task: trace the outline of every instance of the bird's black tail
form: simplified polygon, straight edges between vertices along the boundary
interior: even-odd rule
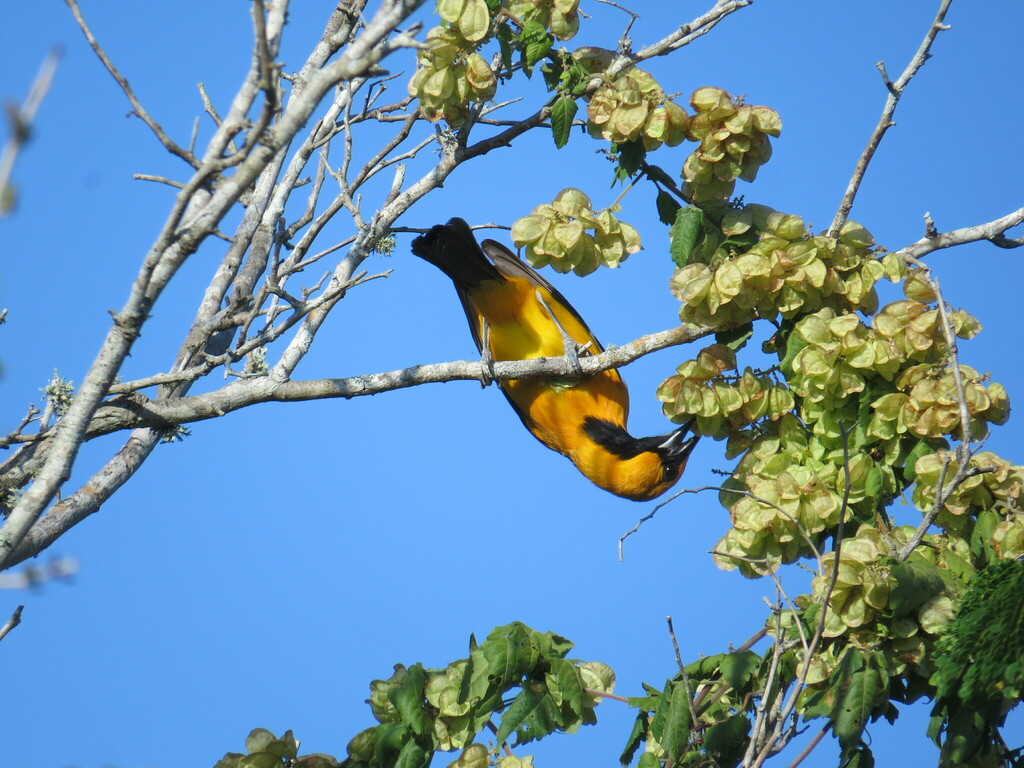
[[[490,262],[476,240],[468,224],[462,218],[452,218],[446,224],[434,226],[426,233],[415,238],[412,243],[412,252],[437,267],[452,279],[462,291],[468,290],[485,280],[499,280],[504,279],[496,267]]]

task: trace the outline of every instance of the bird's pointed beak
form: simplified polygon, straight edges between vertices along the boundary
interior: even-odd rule
[[[674,458],[687,458],[694,448],[701,437],[695,434],[686,437],[695,422],[695,419],[691,419],[668,435],[665,440],[659,447],[660,450],[664,451],[665,455]]]

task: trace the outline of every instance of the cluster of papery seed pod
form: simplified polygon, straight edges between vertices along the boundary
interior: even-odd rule
[[[535,21],[546,29],[550,29],[551,33],[559,40],[569,40],[578,32],[580,20],[578,10],[579,0],[509,0],[507,9],[510,14],[523,22]]]
[[[850,396],[862,392],[868,379],[877,376],[891,381],[902,361],[895,356],[893,346],[889,340],[881,338],[861,322],[856,314],[849,313],[837,315],[830,306],[799,319],[793,330],[793,338],[801,347],[791,361],[792,379],[795,392],[803,398],[805,404],[817,406],[816,410],[833,410],[844,404]]]
[[[877,308],[876,281],[889,271],[898,271],[890,256],[887,262],[875,255],[870,234],[854,222],[847,222],[836,237],[808,234],[801,217],[779,213],[765,206],[748,205],[725,220],[726,234],[741,234],[756,226],[760,239],[745,252],[732,255],[725,241],[714,251],[676,270],[669,285],[681,303],[680,318],[685,322],[715,327],[746,322],[756,318],[792,317],[829,306],[841,311],[856,310],[870,312]]]
[[[681,422],[693,416],[697,417],[695,432],[717,438],[730,437],[728,456],[734,456],[750,445],[732,437],[742,429],[762,419],[777,420],[794,409],[794,398],[788,388],[777,384],[767,375],[757,375],[749,367],[741,375],[730,380],[721,376],[727,371],[736,369],[736,356],[728,346],[716,344],[702,350],[695,359],[684,362],[677,369],[677,373],[664,381],[657,390],[657,398],[662,401],[664,414],[673,421]]]
[[[910,433],[923,437],[949,435],[956,435],[961,425],[960,399],[956,377],[952,369],[928,364],[921,364],[905,369],[894,383],[901,390],[902,410],[898,415],[897,424],[904,425]],[[988,433],[987,423],[1004,424],[1009,416],[1009,400],[1004,387],[996,381],[985,387],[985,378],[969,366],[959,365],[961,383],[973,434],[979,436]]]
[[[587,109],[588,127],[591,136],[619,144],[641,140],[646,150],[653,150],[664,144],[675,147],[686,138],[688,117],[684,109],[668,98],[655,79],[647,72],[638,68],[632,68],[615,80],[604,84],[591,96]]]
[[[838,524],[845,486],[842,457],[820,451],[820,447],[793,415],[786,415],[766,434],[757,437],[739,462],[721,497],[722,504],[730,511],[731,527],[717,545],[715,559],[720,568],[738,568],[747,576],[761,576],[783,563],[788,563],[813,553],[812,543],[819,533]],[[851,481],[849,500],[851,505],[864,499],[866,482],[873,462],[866,454],[858,454],[849,461]]]
[[[970,456],[968,466],[969,474],[944,502],[943,512],[956,517],[985,510],[998,510],[1005,515],[1018,515],[1024,511],[1024,466],[1014,465],[988,450]],[[949,451],[939,451],[919,457],[914,465],[916,480],[913,495],[914,506],[925,512],[930,511],[936,502],[940,484],[944,487],[953,478],[958,463],[956,455]],[[939,524],[956,523],[940,515]]]
[[[556,271],[562,273],[572,271],[581,276],[591,273],[601,266],[616,267],[631,254],[640,250],[641,244],[637,230],[630,225],[618,220],[610,208],[596,213],[588,196],[577,188],[566,188],[561,191],[550,204],[542,204],[533,209],[531,214],[517,220],[512,226],[512,238],[518,247],[526,246],[526,258],[531,265],[538,268],[549,265]]]
[[[812,592],[796,600],[803,609],[820,603],[830,588],[823,635],[827,638],[847,638],[855,647],[881,650],[888,676],[901,675],[909,671],[926,679],[930,673],[935,641],[954,616],[956,587],[941,577],[941,572],[954,573],[966,580],[973,572],[968,543],[957,537],[925,535],[926,546],[916,551],[906,563],[895,561],[893,555],[908,542],[915,530],[909,526],[896,527],[884,533],[872,525],[864,524],[854,535],[843,540],[834,587],[831,579],[836,560],[835,552],[822,555],[822,569],[812,582]],[[813,659],[807,683],[811,688],[825,682],[838,662],[836,650],[830,645]]]
[[[459,127],[468,118],[470,105],[492,99],[497,87],[496,78],[489,65],[475,50],[476,44],[462,29],[470,24],[461,17],[456,23],[435,27],[428,33],[425,43],[426,47],[417,53],[418,68],[408,84],[409,94],[419,99],[421,112],[429,120],[434,122],[444,119],[453,127]],[[481,27],[468,27],[469,34],[485,36],[490,22],[487,15],[487,25]],[[482,0],[461,0],[466,3],[478,2],[483,5]],[[475,23],[484,24],[479,19]]]
[[[1024,510],[1019,509],[1019,502],[1017,511],[1011,512],[993,528],[991,539],[991,544],[997,557],[1008,560],[1024,557]]]
[[[712,201],[727,201],[732,195],[737,178],[753,182],[759,168],[771,157],[771,147],[768,136],[780,136],[782,124],[778,113],[768,107],[743,104],[721,89],[711,86],[696,89],[689,100],[696,113],[689,120],[687,137],[700,145],[684,162],[682,174],[685,181],[684,191],[695,204]]]

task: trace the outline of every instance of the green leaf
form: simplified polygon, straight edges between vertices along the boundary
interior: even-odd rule
[[[298,754],[298,743],[295,739],[292,730],[287,730],[282,737],[271,742],[263,750],[278,757],[292,759],[296,758]]]
[[[748,323],[725,331],[720,331],[715,334],[716,342],[726,346],[734,352],[741,350],[749,339],[753,336],[753,323]]]
[[[641,141],[640,140],[615,145],[618,158],[618,165],[627,176],[633,176],[639,169],[646,156],[646,151]]]
[[[659,189],[656,199],[656,207],[660,220],[665,224],[671,226],[675,221],[676,216],[681,207],[680,203],[670,194],[667,191]]]
[[[386,723],[376,727],[376,737],[373,744],[374,748],[373,762],[382,765],[392,765],[395,759],[403,747],[408,735],[407,727],[399,723]]]
[[[865,496],[876,501],[881,497],[883,489],[883,474],[881,468],[873,465],[868,471],[865,478],[864,491]]]
[[[497,75],[511,76],[513,63],[513,43],[515,36],[510,27],[506,24],[502,24],[497,27],[496,37],[498,39],[502,62],[504,66],[503,72],[498,72]]]
[[[388,697],[398,711],[402,722],[417,736],[422,736],[432,729],[432,724],[426,723],[422,706],[426,678],[422,665],[418,663],[409,667],[397,686],[388,691]]]
[[[550,693],[554,700],[560,707],[564,716],[571,715],[577,718],[581,715],[583,708],[583,687],[579,671],[570,661],[563,659],[552,659],[550,670],[545,677],[545,682]]]
[[[873,768],[875,764],[872,752],[870,748],[867,744],[861,743],[851,752],[844,755],[839,768]]]
[[[267,752],[258,752],[253,754],[247,755],[241,758],[238,763],[239,768],[281,768],[282,764],[281,759]]]
[[[983,562],[989,562],[994,559],[994,552],[991,545],[992,536],[997,525],[1001,522],[1002,518],[995,510],[986,509],[979,512],[976,522],[971,532],[970,542],[971,554],[975,557],[981,559],[984,554]]]
[[[724,653],[720,653],[702,657],[686,666],[686,671],[691,680],[709,678],[718,674],[722,659],[728,654]],[[742,484],[737,483],[734,487],[741,487]]]
[[[645,173],[648,179],[656,183],[669,187],[675,186],[675,179],[663,169],[656,165],[648,165],[645,169]],[[669,221],[664,223],[670,224],[673,222]]]
[[[4,187],[0,188],[0,216],[8,214],[16,207],[18,199],[18,191],[16,185],[9,181]]]
[[[721,661],[720,668],[723,678],[735,691],[742,692],[746,684],[756,671],[761,661],[760,656],[753,651],[747,650],[727,654]]]
[[[695,249],[703,237],[703,214],[699,209],[692,206],[686,206],[678,210],[670,232],[671,239],[670,252],[674,263],[680,268],[688,264]]]
[[[714,760],[718,768],[734,768],[742,759],[748,743],[747,739],[751,725],[749,719],[745,715],[738,714],[730,716],[707,729],[704,734],[704,747],[707,752]]]
[[[560,60],[560,57],[553,57],[541,66],[541,72],[548,91],[557,91],[559,83],[561,82],[564,71],[564,67]]]
[[[312,753],[298,758],[292,762],[290,768],[337,768],[339,764],[337,759],[330,755],[318,753]]]
[[[943,590],[944,584],[937,567],[916,553],[906,561],[894,563],[889,570],[896,583],[890,593],[890,602],[894,618],[901,618],[906,616]]]
[[[377,729],[374,727],[363,730],[349,741],[346,750],[350,760],[359,763],[368,763],[374,756],[377,733]]]
[[[534,668],[539,660],[539,656],[530,641],[530,630],[518,621],[492,630],[480,648],[489,668],[488,673],[494,680],[494,684],[506,689],[511,685],[518,683],[522,676]]]
[[[651,731],[666,753],[666,757],[673,761],[678,760],[688,745],[691,726],[691,714],[685,686],[680,682],[669,680],[659,701],[657,711],[651,723]]]
[[[863,731],[874,707],[876,699],[881,692],[880,676],[878,670],[868,667],[855,672],[849,679],[849,684],[839,705],[837,714],[833,722],[833,729],[845,754],[852,754],[861,741]]]
[[[246,750],[250,753],[261,752],[276,738],[273,733],[266,729],[262,728],[256,728],[251,731],[245,740],[245,744]]]
[[[403,746],[394,764],[394,768],[426,768],[430,763],[433,754],[425,750],[413,739],[409,739]]]
[[[904,474],[908,482],[914,482],[916,479],[915,465],[918,459],[924,456],[935,452],[936,448],[924,440],[919,440],[909,452],[906,458]]]
[[[520,32],[519,39],[522,46],[522,55],[524,72],[528,77],[532,76],[532,69],[548,52],[552,46],[553,40],[544,27],[538,21],[532,20],[526,22]]]
[[[498,744],[504,743],[514,731],[517,735],[515,745],[520,745],[548,735],[564,724],[558,708],[544,685],[537,683],[527,683],[515,698],[503,715],[495,738]]]
[[[574,118],[578,110],[576,100],[568,96],[562,95],[557,98],[552,106],[551,117],[552,134],[556,148],[560,149],[568,143]]]
[[[780,368],[789,380],[793,375],[792,364],[798,353],[808,346],[808,342],[803,339],[800,334],[792,332],[792,323],[787,320],[783,325],[777,335],[780,339],[784,352],[779,353],[780,361]]]
[[[644,740],[646,740],[649,727],[649,719],[646,711],[640,711],[634,721],[633,727],[626,744],[620,756],[620,765],[624,766],[628,766],[632,761],[636,751]]]

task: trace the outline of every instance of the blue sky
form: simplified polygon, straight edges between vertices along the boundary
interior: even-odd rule
[[[675,668],[664,616],[673,615],[685,658],[740,644],[762,625],[771,584],[716,570],[707,552],[727,528],[727,516],[713,495],[683,496],[627,542],[625,562],[618,562],[615,542],[651,507],[604,494],[527,433],[496,389],[458,381],[347,401],[260,406],[194,426],[190,440],[158,450],[137,477],[97,514],[59,541],[50,552],[81,561],[74,584],[52,583],[30,593],[0,592],[0,620],[23,601],[23,624],[0,644],[8,702],[4,733],[5,765],[85,768],[211,765],[256,726],[295,731],[305,750],[343,755],[348,738],[371,723],[367,685],[399,662],[441,666],[466,654],[469,635],[515,620],[571,638],[578,658],[606,661],[618,672],[618,693],[639,694],[641,680],[660,687]],[[2,433],[14,427],[54,371],[80,382],[172,200],[168,188],[130,178],[134,172],[183,177],[185,170],[158,145],[86,45],[63,3],[14,3],[0,28],[0,94],[20,100],[50,46],[63,45],[64,58],[15,175],[20,201],[15,215],[0,222],[0,306],[10,309],[0,336]],[[758,1],[691,46],[648,67],[670,93],[713,84],[779,110],[785,125],[773,159],[744,195],[827,227],[886,95],[874,62],[896,77],[919,44],[938,3]],[[1022,205],[1021,107],[1023,6],[1014,0],[958,1],[928,63],[909,88],[851,214],[893,250],[921,237],[926,210],[943,230],[989,221]],[[157,120],[182,143],[202,108],[194,85],[201,80],[223,111],[249,63],[250,29],[246,2],[107,3],[85,0],[83,9],[96,34]],[[296,377],[345,376],[476,356],[448,279],[408,253],[409,236],[400,236],[394,256],[365,265],[393,275],[352,290],[330,318]],[[577,134],[561,153],[540,133],[462,169],[399,222],[422,228],[454,216],[509,224],[568,185],[582,187],[602,207],[618,196],[596,144]],[[615,271],[552,278],[607,345],[674,325],[678,306],[665,287],[671,271],[665,230],[655,219],[650,191],[638,188],[626,198],[621,216],[641,230],[646,248]],[[1019,253],[976,244],[929,256],[949,301],[976,314],[986,331],[961,347],[961,359],[1006,385],[1012,399],[1024,390],[1019,342]],[[159,302],[125,369],[128,378],[167,366],[221,251],[212,246],[195,255]],[[634,712],[608,701],[599,708],[600,725],[539,745],[537,764],[615,764]],[[696,347],[652,354],[623,370],[632,392],[631,432],[641,435],[668,431],[653,391]],[[921,707],[906,712],[904,728],[870,727],[880,765],[910,758],[932,763]],[[630,6],[642,15],[630,33],[638,49],[702,12],[707,4],[645,1]],[[318,36],[332,3],[295,3],[281,59],[294,70]],[[576,44],[613,44],[625,20],[614,7],[584,4],[590,14]],[[728,468],[719,444],[703,442],[680,488],[715,483],[712,468]],[[990,439],[988,447],[1020,463],[1021,429],[1014,419]],[[74,478],[83,481],[115,444],[109,437],[83,450]],[[835,765],[836,747],[826,740],[804,765]],[[348,235],[340,218],[325,234],[325,246]],[[682,164],[682,153],[662,160],[670,171]],[[398,72],[410,61],[396,56],[387,66]]]

